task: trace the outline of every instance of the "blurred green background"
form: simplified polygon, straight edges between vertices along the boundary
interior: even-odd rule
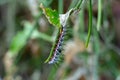
[[[62,53],[64,54],[64,59],[62,63],[58,66],[48,64],[44,62],[49,55],[51,48],[56,36],[57,28],[50,24],[40,8],[40,3],[42,3],[45,7],[50,8],[56,11],[61,14],[65,13],[71,9],[75,7],[79,0],[0,0],[0,80],[120,80],[120,38],[119,33],[120,35],[120,1],[118,0],[92,0],[92,9],[93,15],[92,32],[88,48],[85,47],[85,41],[87,40],[89,13],[88,15],[88,10],[89,0],[83,0],[81,7],[79,12],[76,12],[71,15],[69,20],[67,24],[71,29],[71,31],[68,31],[70,35],[70,39],[65,42],[64,49]],[[101,17],[100,29],[101,30],[97,31],[98,17],[98,11],[100,11],[99,4],[102,12]],[[100,2],[101,1],[101,5]]]

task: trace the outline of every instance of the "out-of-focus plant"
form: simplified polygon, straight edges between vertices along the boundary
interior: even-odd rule
[[[63,2],[68,1],[66,0],[61,0],[57,1],[51,0],[34,0],[32,1],[37,1],[35,5],[42,3],[45,7],[42,6],[42,9],[46,17],[40,13],[40,17],[38,13],[38,15],[33,15],[34,19],[30,22],[31,21],[25,21],[23,22],[24,26],[23,30],[18,31],[18,32],[13,39],[10,47],[8,52],[6,56],[11,56],[5,58],[8,63],[6,63],[6,73],[10,74],[12,75],[8,75],[13,77],[14,73],[15,75],[14,70],[19,70],[17,74],[21,73],[24,79],[24,74],[31,74],[28,76],[32,76],[32,80],[36,80],[36,75],[43,80],[71,80],[69,79],[76,80],[100,80],[105,78],[108,80],[119,80],[120,73],[119,70],[119,65],[120,49],[116,46],[114,42],[115,38],[115,32],[113,28],[114,24],[112,20],[113,20],[112,9],[110,8],[112,3],[108,0],[109,1],[97,0],[99,1],[93,0],[69,0],[70,4],[68,7],[68,10],[64,10],[64,8],[67,4]],[[64,55],[64,60],[60,65],[59,67],[54,67],[54,65],[45,64],[44,61],[50,63],[49,61],[53,58],[54,62],[56,60],[58,56],[53,52],[57,51],[62,52],[58,50],[62,50]],[[68,34],[72,34],[71,38],[65,42],[65,46],[62,46],[64,50],[60,49],[57,47],[61,48],[62,41],[63,41],[63,36],[61,37],[63,30],[63,26],[66,25],[73,29],[70,31],[68,30]],[[32,48],[36,50],[36,44],[39,45],[40,47],[41,52],[39,56],[35,57],[33,55],[37,55],[32,53],[32,57],[28,55],[30,51],[30,55],[32,50],[28,51],[29,47],[28,46],[34,46],[29,48],[32,49]],[[42,27],[41,23],[39,26],[39,19],[47,22],[47,26],[45,29],[49,29],[48,31],[44,33],[38,26]],[[16,68],[17,65],[14,66],[14,63],[16,60],[17,64],[20,58],[22,63],[21,65],[25,63],[25,67],[23,71],[18,67]],[[22,54],[21,51],[25,52],[24,48],[25,50],[27,45],[27,57],[33,58],[31,59],[26,58],[25,61],[21,59],[26,55],[26,54]],[[12,66],[10,68],[7,64],[11,62]],[[52,10],[53,7],[57,7],[58,10]],[[46,34],[53,33],[53,35],[51,36]],[[36,7],[38,11],[39,13],[39,6]],[[34,11],[31,7],[32,7],[30,3],[31,8],[30,11]],[[51,51],[49,51],[51,46],[53,44]],[[33,66],[37,66],[37,70],[35,67],[33,70]],[[51,4],[59,4],[57,5],[49,5]],[[37,44],[33,42],[37,40]],[[32,42],[28,42],[32,40],[34,41]],[[47,20],[50,22],[48,24]],[[48,59],[45,61],[46,57]],[[63,12],[68,11],[65,13]],[[11,72],[8,71],[11,70]],[[54,3],[57,2],[59,3]],[[60,14],[63,13],[65,14]],[[43,42],[46,41],[48,42]],[[11,57],[12,54],[12,59]],[[38,50],[38,46],[37,47]]]
[[[45,34],[40,32],[36,29],[35,30],[33,25],[35,24],[33,24],[28,22],[24,22],[24,30],[19,32],[18,33],[13,39],[13,40],[11,44],[10,49],[11,55],[17,55],[17,54],[23,47],[24,45],[25,47],[26,42],[27,44],[28,39],[35,39],[40,38],[44,40],[46,40],[52,42],[52,38],[49,36]]]

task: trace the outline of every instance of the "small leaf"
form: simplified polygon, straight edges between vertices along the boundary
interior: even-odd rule
[[[57,13],[58,12],[49,8],[43,8],[45,7],[41,4],[40,6],[43,11],[44,15],[47,17],[48,21],[56,27],[60,27],[61,25],[60,26],[59,14]]]

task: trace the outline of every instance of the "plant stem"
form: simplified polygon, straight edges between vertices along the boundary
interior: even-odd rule
[[[78,10],[81,5],[83,1],[84,0],[79,0],[78,4],[76,5],[74,9],[76,10],[77,8]]]
[[[63,13],[63,0],[58,0],[58,8],[59,14]]]
[[[99,66],[98,61],[99,57],[100,49],[99,36],[97,32],[97,29],[95,27],[93,30],[93,34],[94,38],[93,36],[94,40],[93,47],[95,55],[94,53],[94,55],[93,66],[94,64],[93,68],[94,66],[93,71],[93,80],[99,80],[98,73],[98,64]]]
[[[69,10],[74,7],[75,7],[78,1],[79,0],[72,0],[72,1],[68,9]]]
[[[98,0],[98,14],[97,27],[98,32],[99,31],[101,26],[102,13],[102,0]]]
[[[90,39],[92,27],[92,0],[89,0],[89,24],[88,37],[86,43],[86,47],[88,47],[88,44]]]

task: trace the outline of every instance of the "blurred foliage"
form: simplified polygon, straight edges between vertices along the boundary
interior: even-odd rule
[[[89,11],[90,9],[89,0],[0,0],[0,37],[1,35],[0,44],[0,80],[57,80],[120,80],[120,60],[119,62],[120,54],[120,26],[119,28],[120,22],[120,0],[92,0],[92,17],[91,15],[92,20],[91,37],[89,43],[88,48],[85,47],[85,43],[87,39],[87,35],[90,30],[88,25],[90,22]],[[55,41],[55,38],[57,34],[58,28],[60,26],[59,15],[58,13],[65,13],[72,9],[76,7],[79,2],[83,1],[80,6],[80,10],[73,11],[71,15],[65,17],[65,18],[69,17],[69,21],[65,23],[73,30],[68,32],[72,35],[70,39],[66,41],[63,48],[64,60],[59,66],[54,65],[50,65],[44,62],[49,55],[52,45]],[[41,2],[46,8],[40,8]],[[44,11],[45,15],[42,15]],[[46,19],[45,14],[47,17]]]

